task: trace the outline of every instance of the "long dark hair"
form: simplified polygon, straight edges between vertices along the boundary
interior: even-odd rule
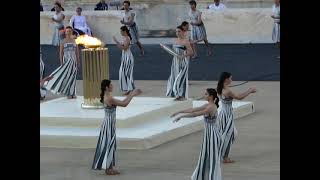
[[[66,29],[70,29],[72,30],[74,29],[70,26],[67,26]]]
[[[215,89],[211,88],[208,88],[206,89],[209,95],[209,96],[213,96],[214,102],[216,105],[218,109],[219,106],[219,99],[217,95],[217,91]]]
[[[190,5],[195,5],[196,6],[197,5],[196,1],[192,0],[190,1],[189,2]]]
[[[100,99],[101,97],[100,102],[103,103],[104,103],[104,97],[106,88],[110,86],[111,82],[110,80],[105,79],[101,81],[101,88]]]
[[[131,41],[132,39],[129,29],[128,30],[127,26],[123,26],[119,29],[121,29],[121,31],[125,31],[129,37]]]
[[[180,31],[184,31],[182,25],[180,25],[175,28],[182,30]]]
[[[126,0],[122,2],[124,3],[122,4],[127,3],[130,7],[130,1]]]
[[[224,87],[224,81],[232,76],[232,74],[228,72],[222,72],[219,79],[217,87],[217,92],[220,96],[222,93],[222,91]]]
[[[181,26],[185,26],[189,24],[187,21],[183,21],[181,24]]]
[[[55,2],[54,5],[57,5],[62,11],[62,7],[61,3],[57,2]]]

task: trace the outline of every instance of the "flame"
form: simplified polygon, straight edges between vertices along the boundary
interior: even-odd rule
[[[83,45],[88,48],[93,48],[102,47],[102,42],[98,39],[97,38],[86,35],[82,35],[76,38],[78,39],[74,40],[76,41],[76,44],[81,45]]]

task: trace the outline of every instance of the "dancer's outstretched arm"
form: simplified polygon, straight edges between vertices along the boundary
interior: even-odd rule
[[[187,109],[176,112],[175,113],[170,116],[173,117],[181,113],[192,113],[198,111],[204,110],[206,108],[207,104],[201,106],[200,107],[192,108]]]
[[[203,115],[208,114],[214,111],[214,109],[215,109],[216,112],[216,108],[214,108],[213,110],[213,107],[207,106],[205,109],[190,113],[188,113],[176,118],[173,122],[178,122],[178,121],[182,119],[180,118],[188,118],[195,117]]]
[[[231,97],[237,100],[241,100],[248,96],[249,94],[254,93],[256,92],[256,88],[252,87],[251,86],[248,90],[242,93],[238,94],[233,93],[231,90],[227,90],[226,93],[227,96],[230,97]]]
[[[124,100],[119,100],[112,97],[111,97],[105,101],[107,101],[107,104],[111,104],[117,106],[126,107],[131,101],[133,97],[138,95],[142,93],[143,92],[139,89],[137,89],[133,90]]]

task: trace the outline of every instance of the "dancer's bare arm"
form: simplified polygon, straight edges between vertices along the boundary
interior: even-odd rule
[[[199,116],[207,114],[214,112],[215,113],[217,109],[216,108],[211,106],[207,106],[205,109],[197,111],[190,113],[185,114],[175,119],[173,122],[178,122],[178,121],[182,119],[180,118],[190,118]]]
[[[198,111],[204,110],[207,106],[207,104],[201,106],[200,107],[192,108],[187,109],[176,112],[175,113],[170,116],[173,117],[181,113],[192,113]]]
[[[194,54],[194,52],[192,48],[189,40],[186,40],[185,43],[186,50],[186,54],[182,55],[185,57],[189,56],[193,56]]]
[[[251,86],[248,90],[242,93],[238,94],[233,93],[232,91],[228,89],[229,90],[225,90],[224,95],[230,97],[231,97],[237,100],[241,100],[248,96],[249,94],[254,93],[256,92],[256,88],[252,87]]]
[[[110,97],[105,100],[106,104],[111,105],[119,106],[122,107],[126,107],[131,101],[133,97],[138,95],[142,93],[143,92],[139,89],[137,89],[133,90],[124,100],[119,100],[112,97]]]

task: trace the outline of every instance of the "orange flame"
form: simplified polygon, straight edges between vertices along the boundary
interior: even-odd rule
[[[95,48],[102,47],[102,42],[98,39],[97,38],[86,35],[82,35],[78,37],[77,37],[76,41],[75,39],[77,45],[83,45],[87,48]]]

